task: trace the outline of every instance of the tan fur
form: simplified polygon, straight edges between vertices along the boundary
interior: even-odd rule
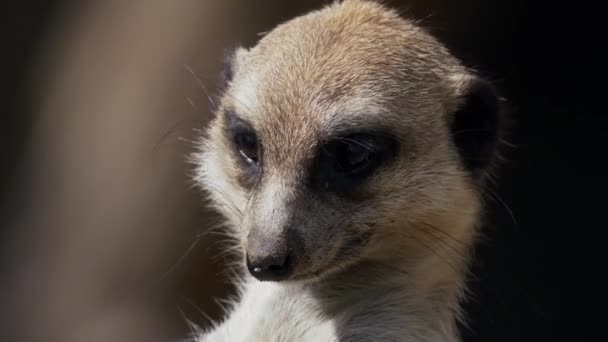
[[[227,320],[199,336],[200,341],[457,341],[455,321],[472,243],[481,208],[480,194],[461,164],[450,138],[450,115],[460,104],[460,99],[474,76],[436,40],[412,22],[402,18],[395,12],[373,2],[352,0],[334,4],[279,25],[250,50],[239,49],[234,58],[234,76],[220,101],[216,118],[211,125],[196,161],[200,165],[197,180],[209,191],[212,203],[226,216],[242,251],[249,249],[248,237],[253,233],[271,237],[284,236],[286,227],[296,225],[302,235],[306,257],[289,280],[281,283],[259,282],[246,274],[242,280],[240,298],[229,312]],[[331,195],[324,199],[305,187],[305,171],[322,142],[339,132],[370,127],[394,130],[401,145],[397,159],[374,174],[357,192],[357,202]],[[235,112],[254,126],[263,147],[263,175],[252,191],[239,182],[242,171],[225,130],[225,111]],[[351,238],[369,232],[372,239],[363,247],[346,256],[339,256],[339,251]]]

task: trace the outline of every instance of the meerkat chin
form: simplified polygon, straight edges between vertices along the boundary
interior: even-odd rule
[[[195,157],[198,183],[208,191],[212,205],[224,215],[241,255],[242,278],[238,279],[239,295],[227,313],[227,318],[195,338],[200,341],[458,341],[457,320],[462,319],[459,308],[477,227],[482,216],[482,194],[485,181],[494,162],[502,126],[501,102],[494,88],[454,57],[437,39],[391,9],[370,1],[353,0],[338,2],[280,24],[250,49],[239,48],[229,55],[214,117]]]

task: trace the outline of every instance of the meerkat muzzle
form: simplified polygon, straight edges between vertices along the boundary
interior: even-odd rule
[[[280,237],[274,238],[268,238],[254,234],[250,234],[246,255],[246,266],[251,275],[261,281],[278,281],[287,279],[293,272],[295,261],[293,251],[288,245],[287,240]]]

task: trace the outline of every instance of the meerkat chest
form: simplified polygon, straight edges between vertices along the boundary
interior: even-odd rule
[[[258,342],[309,341],[313,342],[376,341],[403,341],[407,342],[438,341],[457,341],[456,335],[428,322],[434,321],[424,313],[424,305],[415,305],[409,313],[406,305],[399,299],[404,297],[397,291],[392,292],[384,289],[354,298],[353,293],[333,294],[331,298],[320,298],[310,291],[295,287],[291,288],[279,284],[254,282],[247,284],[239,302],[226,320],[199,337],[198,342]]]
[[[322,314],[315,301],[304,293],[297,293],[292,289],[288,289],[273,283],[251,283],[246,286],[241,298],[233,310],[228,313],[227,319],[208,332],[199,337],[198,342],[242,342],[316,341],[323,342],[338,341],[335,327],[331,319]]]

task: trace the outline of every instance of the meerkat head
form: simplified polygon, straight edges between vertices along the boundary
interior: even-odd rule
[[[214,118],[197,157],[199,182],[209,191],[212,202],[228,219],[243,252],[243,262],[254,277],[263,280],[291,280],[314,279],[363,259],[408,252],[403,238],[426,224],[455,226],[458,235],[466,234],[478,216],[480,185],[494,157],[500,129],[499,99],[491,86],[459,63],[439,42],[412,22],[400,17],[397,13],[376,3],[352,0],[334,4],[279,25],[250,49],[239,48],[228,58],[226,71]]]

